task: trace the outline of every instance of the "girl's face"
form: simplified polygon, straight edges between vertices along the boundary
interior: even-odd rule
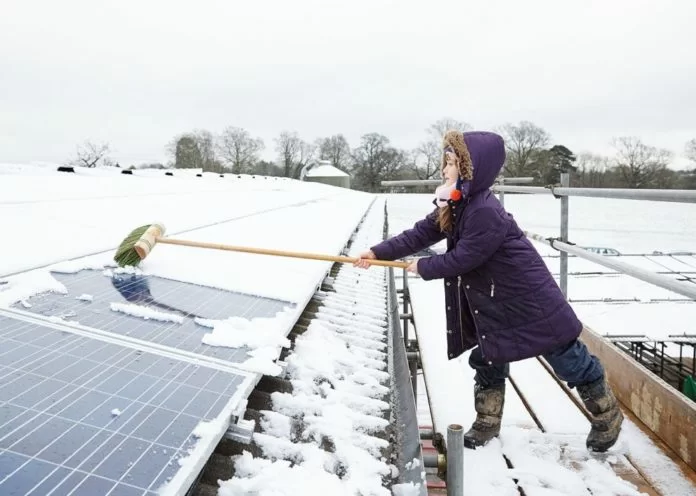
[[[445,155],[445,166],[443,170],[443,175],[446,183],[450,184],[456,181],[458,177],[459,173],[458,164],[458,160],[455,154],[448,151]]]

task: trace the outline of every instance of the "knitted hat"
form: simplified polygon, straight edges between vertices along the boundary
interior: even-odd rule
[[[443,152],[441,166],[441,170],[444,170],[446,163],[445,151],[453,151],[459,161],[459,175],[462,180],[469,181],[473,179],[473,171],[471,158],[467,147],[465,143],[463,133],[456,130],[450,130],[445,133],[443,140]]]

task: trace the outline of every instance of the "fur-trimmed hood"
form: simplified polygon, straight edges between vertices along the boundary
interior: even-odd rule
[[[505,161],[505,149],[503,137],[495,133],[479,131],[463,133],[455,130],[450,130],[444,135],[443,142],[442,166],[444,170],[445,160],[445,151],[448,147],[452,149],[459,159],[459,178],[458,185],[465,197],[490,188],[494,183]]]

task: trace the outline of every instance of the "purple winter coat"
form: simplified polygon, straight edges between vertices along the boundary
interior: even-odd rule
[[[377,259],[392,260],[411,255],[447,238],[447,253],[420,259],[418,263],[419,274],[425,280],[444,278],[447,328],[448,358],[453,359],[477,345],[488,364],[501,364],[545,354],[577,338],[582,330],[582,324],[565,298],[538,252],[490,190],[505,160],[504,142],[498,134],[483,132],[465,132],[464,137],[473,164],[473,180],[462,185],[463,199],[453,205],[455,224],[451,234],[442,233],[437,224],[437,208],[412,228],[373,247]]]

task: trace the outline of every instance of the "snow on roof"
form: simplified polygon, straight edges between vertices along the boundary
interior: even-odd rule
[[[220,482],[219,495],[224,496],[259,493],[318,495],[391,494],[382,482],[398,476],[383,453],[391,444],[383,437],[389,423],[389,374],[387,370],[386,270],[376,267],[367,271],[341,265],[329,291],[322,292],[317,316],[297,339],[287,359],[289,379],[294,387],[291,393],[273,393],[273,411],[263,411],[262,432],[254,436],[254,443],[263,451],[263,456],[252,456],[248,450],[235,458],[235,477]],[[358,232],[350,255],[356,256],[362,249],[361,245],[373,242],[382,233],[384,202],[373,206],[364,223],[367,227]],[[322,449],[328,442],[334,449]],[[287,440],[293,437],[297,438],[294,443]]]
[[[307,172],[306,177],[348,177],[350,175],[331,165],[324,164],[322,165],[318,165],[313,167]]]
[[[336,255],[342,252],[375,196],[310,182],[246,176],[207,177],[126,176],[97,171],[93,174],[61,174],[45,167],[5,174],[0,182],[0,229],[21,243],[7,243],[0,261],[0,308],[8,308],[44,291],[66,293],[68,289],[50,274],[52,270],[75,273],[87,268],[102,270],[106,276],[114,266],[112,258],[119,243],[136,227],[157,221],[164,224],[170,237],[243,246]],[[241,316],[217,324],[200,345],[236,347],[253,342],[249,370],[269,374],[282,370],[275,362],[280,354],[283,340],[326,275],[333,262],[280,257],[159,244],[139,266],[143,274],[282,300],[294,305],[274,318],[248,320]],[[335,461],[351,475],[341,478],[333,475],[332,484],[346,494],[357,488],[365,493],[386,494],[382,479],[393,471],[378,454],[386,441],[374,434],[384,428],[383,409],[390,407],[383,399],[386,361],[380,340],[361,355],[349,352],[345,341],[314,324],[289,362],[299,388],[304,378],[324,377],[331,383],[344,385],[332,395],[321,389],[326,401],[313,400],[309,424],[315,432],[336,440]],[[308,463],[285,475],[313,487],[315,478],[326,473],[322,465]],[[130,306],[114,305],[112,311],[124,312],[133,318],[171,320],[173,316]],[[269,434],[279,434],[291,451],[321,453],[272,429]],[[359,306],[350,304],[350,322],[369,329],[372,324],[354,313]],[[199,468],[199,462],[182,465],[181,472]],[[343,331],[361,342],[358,328]],[[380,227],[363,243],[372,243],[382,232]],[[288,409],[295,402],[303,403],[301,394],[288,399]],[[312,379],[302,394],[310,394],[311,387],[321,387]],[[278,483],[267,479],[260,480],[260,489]],[[319,343],[330,344],[332,352],[312,342],[312,335]],[[40,181],[35,175],[51,174],[51,181]],[[353,377],[341,375],[350,368]],[[278,416],[290,412],[279,408]],[[365,248],[354,243],[354,251]],[[106,295],[89,295],[92,300]],[[384,209],[375,209],[381,218]],[[362,343],[371,342],[363,335]]]

